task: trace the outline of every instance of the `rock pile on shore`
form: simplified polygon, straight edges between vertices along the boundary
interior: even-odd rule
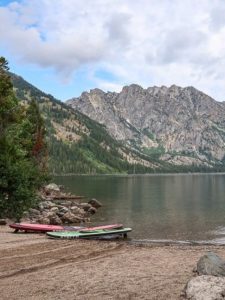
[[[24,213],[23,222],[36,223],[56,225],[78,223],[89,222],[91,215],[95,214],[98,208],[102,206],[100,202],[95,199],[92,199],[87,202],[82,202],[83,196],[76,196],[69,193],[64,192],[63,187],[52,183],[45,187],[40,191],[40,197],[41,201],[37,205],[37,206]]]

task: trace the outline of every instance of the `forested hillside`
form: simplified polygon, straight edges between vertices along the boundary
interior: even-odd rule
[[[109,135],[103,126],[92,120],[81,113],[75,111],[49,94],[46,94],[27,82],[21,77],[14,74],[10,73],[16,94],[21,101],[28,102],[32,99],[37,100],[41,111],[46,123],[47,131],[47,136],[49,148],[49,163],[50,171],[54,174],[77,173],[93,174],[94,173],[129,173],[134,171],[142,173],[154,171],[148,165],[144,166],[138,162],[139,158],[135,159],[136,154],[131,155],[129,159],[133,159],[134,163],[129,163],[124,157],[126,155],[126,149]]]
[[[98,123],[87,116],[53,97],[52,95],[46,94],[27,82],[21,77],[14,74],[10,73],[17,97],[26,104],[33,99],[37,101],[46,125],[49,156],[49,164],[50,172],[54,174],[93,174],[132,173],[176,172],[197,172],[220,171],[224,171],[224,164],[220,161],[217,165],[214,161],[212,165],[206,164],[192,164],[190,165],[180,164],[161,159],[164,154],[164,147],[159,147],[147,148],[142,152],[136,147],[127,146],[126,143],[118,141],[108,133],[106,126]],[[174,152],[170,152],[170,156],[176,161],[178,153]],[[190,153],[190,161],[194,159]],[[187,153],[184,157],[188,157]]]

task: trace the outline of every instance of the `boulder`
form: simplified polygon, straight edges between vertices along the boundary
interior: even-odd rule
[[[30,215],[29,211],[24,211],[22,217],[23,218],[27,219],[28,217],[29,219]]]
[[[94,199],[92,199],[87,203],[89,204],[95,208],[99,208],[102,207],[102,204],[97,200],[93,198]]]
[[[32,223],[36,223],[36,220],[30,219],[31,218],[22,217],[20,220],[21,223],[30,223],[28,224]]]
[[[88,213],[92,215],[96,213],[97,211],[98,210],[94,207],[90,207],[92,208],[89,208]]]
[[[51,211],[46,211],[37,221],[42,224],[60,225],[62,224],[62,222],[58,215],[55,212]]]
[[[49,218],[50,220],[50,218],[55,216],[56,214],[57,213],[53,212],[46,210],[48,211],[44,211],[43,214],[43,216]]]
[[[59,210],[59,208],[55,206],[51,208],[50,211],[51,212],[57,213]]]
[[[58,215],[52,215],[49,219],[51,225],[61,225],[62,224],[62,220],[60,219]]]
[[[221,300],[225,298],[225,278],[217,277],[213,276],[201,275],[203,276],[198,276],[191,279],[189,281],[186,286],[185,291],[185,293],[186,299],[197,300]]]
[[[70,212],[65,213],[62,217],[62,221],[66,223],[79,223],[83,221],[83,218],[81,218],[77,216],[76,216],[72,213]]]
[[[58,212],[56,213],[59,218],[62,219],[62,218],[65,213],[63,212]]]
[[[80,208],[76,206],[72,206],[70,209],[73,214],[75,214],[79,215],[83,213],[83,209]]]
[[[82,203],[79,205],[81,209],[82,208],[86,213],[92,206],[92,205],[88,203]]]
[[[46,216],[42,216],[36,221],[41,224],[45,224],[49,225],[50,223],[50,222],[49,218],[45,217]]]
[[[208,252],[208,253],[201,257],[197,263],[197,273],[200,275],[206,275],[221,276],[225,276],[225,261],[221,259],[218,255],[212,252]]]
[[[61,205],[65,207],[69,207],[73,204],[72,203],[71,201],[64,201],[66,202],[61,202]]]
[[[58,185],[58,186],[60,190],[60,191],[64,191],[64,189],[65,189],[63,185]]]
[[[64,206],[60,204],[55,204],[56,208],[57,206],[59,210],[64,208]]]
[[[49,209],[55,206],[55,204],[53,202],[49,201],[44,201],[40,204],[42,204],[43,209]]]
[[[81,207],[80,209],[80,216],[82,216],[86,215],[86,213]]]
[[[66,207],[63,207],[59,209],[59,213],[60,213],[64,214],[68,212],[70,210]]]
[[[42,202],[41,201],[38,205],[39,212],[40,210],[41,212],[44,210],[44,206]]]
[[[0,219],[0,225],[6,225],[7,223],[8,222],[4,219]]]
[[[35,217],[39,215],[40,213],[40,211],[36,209],[32,208],[30,208],[29,211],[30,216],[35,216]]]
[[[60,187],[54,183],[52,183],[44,187],[44,189],[46,193],[51,192],[49,193],[54,192],[60,192]]]

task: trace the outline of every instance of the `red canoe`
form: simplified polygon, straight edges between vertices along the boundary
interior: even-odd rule
[[[79,230],[85,231],[101,229],[118,229],[123,228],[123,225],[121,224],[106,225],[94,227],[89,227],[69,226],[51,225],[43,224],[39,224],[19,223],[15,223],[8,225],[12,228],[15,229],[15,232],[22,231],[44,232],[55,231],[81,231]]]

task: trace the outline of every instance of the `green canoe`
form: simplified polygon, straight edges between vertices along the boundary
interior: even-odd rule
[[[121,235],[125,237],[126,237],[128,232],[132,231],[132,229],[130,228],[121,228],[123,229],[104,230],[99,230],[87,231],[66,231],[48,232],[46,233],[49,237],[54,238],[77,239],[75,238],[85,238],[98,237],[106,235]]]

